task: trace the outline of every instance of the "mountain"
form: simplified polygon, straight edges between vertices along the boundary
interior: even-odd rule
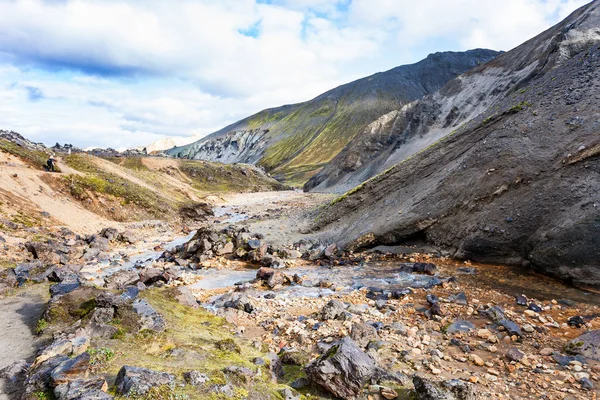
[[[148,154],[152,154],[171,149],[178,146],[183,146],[189,144],[198,140],[198,135],[187,137],[166,137],[158,140],[146,146],[141,146],[136,149],[142,150],[145,148]]]
[[[516,48],[452,81],[438,92],[390,115],[366,135],[359,136],[326,168],[311,181],[314,188],[359,182],[365,177],[390,165],[388,169],[346,193],[321,212],[314,228],[327,233],[348,249],[370,248],[380,245],[396,245],[417,240],[435,244],[457,258],[484,262],[512,264],[534,269],[578,284],[600,288],[600,121],[600,1],[595,1],[579,9],[562,22]],[[415,154],[414,148],[425,148]]]
[[[415,64],[402,66],[337,87],[307,102],[265,110],[226,127],[192,144],[168,150],[167,154],[177,157],[232,163],[238,162],[258,164],[274,175],[278,179],[297,184],[302,184],[340,152],[350,141],[374,120],[408,103],[438,90],[450,80],[470,69],[495,58],[499,53],[491,50],[477,49],[464,52],[452,52],[436,53]]]

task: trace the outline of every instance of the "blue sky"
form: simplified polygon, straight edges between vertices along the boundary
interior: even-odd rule
[[[93,146],[127,147],[147,144],[167,136],[180,140],[188,136],[200,137],[264,108],[307,100],[337,85],[403,64],[417,62],[432,52],[450,50],[457,51],[480,47],[509,50],[564,18],[587,1],[575,0],[431,0],[417,2],[404,0],[193,0],[162,1],[151,0],[0,0],[0,129],[12,129],[45,144],[71,143],[81,147]]]

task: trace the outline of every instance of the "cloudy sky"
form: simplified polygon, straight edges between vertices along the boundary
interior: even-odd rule
[[[0,0],[0,129],[13,129],[34,140],[50,144],[67,142],[83,147],[92,145],[118,147],[144,145],[166,136],[205,135],[228,124],[265,108],[307,100],[337,85],[403,64],[413,63],[436,51],[457,51],[480,47],[502,50],[509,50],[564,18],[588,0],[281,0]]]

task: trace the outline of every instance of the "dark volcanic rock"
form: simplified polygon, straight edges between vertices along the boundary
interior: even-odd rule
[[[353,397],[360,393],[362,387],[366,384],[376,371],[376,364],[372,357],[363,352],[350,338],[347,337],[342,339],[339,343],[330,348],[327,352],[306,367],[306,372],[310,380],[326,389],[335,396],[345,399]]]
[[[173,387],[175,381],[175,377],[167,373],[153,371],[148,369],[130,366],[123,366],[117,376],[115,383],[117,391],[120,394],[126,396],[131,395],[142,396],[154,387],[167,386]]]
[[[476,400],[481,398],[478,394],[475,386],[469,383],[455,379],[443,381],[435,381],[417,375],[413,378],[413,382],[415,389],[417,400]]]
[[[333,299],[326,304],[321,311],[321,318],[324,320],[334,320],[338,319],[345,320],[345,305],[341,301]]]
[[[112,400],[114,397],[106,393],[108,386],[106,381],[102,378],[96,378],[98,379],[80,380],[75,380],[58,386],[54,389],[54,393],[56,400]]]

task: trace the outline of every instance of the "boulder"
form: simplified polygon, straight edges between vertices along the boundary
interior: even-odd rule
[[[182,206],[179,210],[179,215],[184,219],[191,220],[197,222],[203,221],[207,220],[209,216],[214,216],[214,212],[212,207],[210,204],[203,202],[197,202],[189,204]]]
[[[475,386],[469,383],[456,379],[441,381],[436,381],[416,375],[413,378],[413,382],[417,400],[476,400],[481,398],[478,394]]]
[[[108,385],[104,378],[93,379],[83,380],[83,379],[71,381],[65,384],[57,386],[54,390],[54,395],[57,400],[111,400],[115,398],[107,393]]]
[[[595,330],[587,332],[572,340],[565,346],[565,351],[568,353],[582,356],[593,360],[600,361],[600,330]]]
[[[225,294],[213,303],[215,306],[220,307],[231,308],[251,313],[254,311],[254,306],[251,302],[250,298],[244,294],[238,293],[233,293],[229,294]]]
[[[354,323],[351,328],[350,337],[359,345],[364,348],[370,342],[374,340],[378,340],[379,336],[375,327],[371,325],[364,323]]]
[[[345,312],[346,312],[344,303],[338,300],[333,299],[326,304],[321,311],[321,318],[324,320],[337,320],[335,319],[344,320],[345,318]]]
[[[137,284],[140,280],[140,276],[136,271],[130,270],[120,270],[115,273],[109,277],[105,279],[105,287],[109,289],[123,289],[127,286],[133,286]]]
[[[156,332],[163,332],[166,328],[166,323],[162,316],[144,299],[138,299],[133,302],[133,309],[135,313],[139,316],[140,320],[140,330],[147,329]]]
[[[101,237],[105,238],[109,241],[114,241],[118,239],[119,237],[119,233],[117,229],[108,227],[110,228],[105,228],[101,230],[100,235]]]
[[[160,269],[148,267],[144,269],[139,273],[139,280],[143,283],[148,286],[152,285],[159,281],[167,283],[169,279],[165,275],[164,271]]]
[[[335,396],[344,399],[348,399],[356,396],[360,393],[362,388],[370,379],[376,371],[376,364],[373,358],[361,350],[351,338],[345,337],[332,347],[324,354],[306,367],[306,371],[307,375],[311,381],[321,386]]]
[[[56,386],[69,383],[70,382],[78,379],[86,375],[90,365],[90,353],[84,352],[76,357],[66,360],[56,367],[53,370],[51,374],[52,386]]]
[[[175,377],[170,374],[162,372],[158,372],[144,368],[129,366],[123,366],[117,376],[115,383],[116,389],[119,394],[125,396],[133,395],[138,396],[142,396],[154,387],[166,386],[173,387],[175,383]]]

